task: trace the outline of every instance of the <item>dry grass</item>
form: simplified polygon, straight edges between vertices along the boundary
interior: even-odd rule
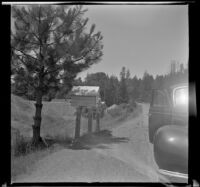
[[[32,136],[32,130],[33,118],[35,110],[34,102],[32,101],[25,100],[15,95],[11,95],[11,156],[11,173],[12,179],[21,174],[25,173],[30,170],[35,162],[39,159],[49,154],[49,149],[43,150],[37,150],[31,153],[28,148],[29,143]],[[75,118],[74,117],[74,109],[65,103],[43,102],[42,119],[41,133],[43,138],[48,137],[48,136],[56,142],[63,142],[68,140],[68,134],[73,135],[74,122]]]
[[[52,150],[52,148],[48,149],[40,150],[35,150],[35,151],[30,153],[26,155],[22,155],[17,157],[13,155],[11,155],[11,173],[12,181],[14,181],[17,177],[17,176],[25,174],[29,174],[30,173],[34,170],[34,166],[36,162],[53,152],[57,150],[58,148],[56,150],[54,146]]]
[[[43,137],[50,134],[51,135],[56,135],[61,133],[65,133],[67,130],[70,134],[74,126],[75,117],[74,114],[75,111],[73,107],[70,106],[65,102],[56,103],[52,102],[43,102],[42,116],[41,133]],[[11,95],[11,125],[13,129],[16,129],[20,131],[20,134],[26,137],[31,137],[32,135],[33,115],[34,117],[35,109],[34,102],[32,101],[25,100],[21,98],[14,95]]]
[[[34,102],[25,100],[15,95],[11,95],[11,134],[12,142],[11,169],[11,174],[13,181],[16,176],[32,171],[34,167],[34,163],[45,156],[49,154],[54,150],[55,150],[55,146],[51,146],[50,148],[43,150],[37,150],[33,152],[27,152],[27,146],[32,136],[32,130],[33,118],[35,110]],[[41,133],[42,137],[46,139],[47,143],[56,145],[69,144],[74,136],[75,120],[75,109],[65,102],[43,102],[42,116]],[[105,114],[104,118],[100,120],[101,130],[105,129],[109,129],[119,125],[124,120],[126,120],[127,116],[122,108],[119,112],[125,114],[118,117],[114,117],[109,114]],[[81,118],[81,135],[87,133],[88,124],[86,118]],[[95,130],[96,123],[93,119],[94,129]]]

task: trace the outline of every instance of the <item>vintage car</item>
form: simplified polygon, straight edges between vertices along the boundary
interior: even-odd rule
[[[180,84],[174,86],[167,90],[153,90],[152,96],[152,100],[150,105],[149,114],[149,140],[153,145],[154,154],[154,158],[159,168],[160,176],[164,176],[168,181],[173,182],[188,182],[188,110],[188,84]]]

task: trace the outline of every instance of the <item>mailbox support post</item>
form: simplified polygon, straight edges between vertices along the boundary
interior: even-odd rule
[[[89,108],[88,119],[88,133],[92,133],[92,123],[93,117],[92,114],[93,116],[92,112],[92,108]]]
[[[99,132],[100,130],[100,117],[99,119],[100,115],[99,110],[97,107],[96,114],[96,132]]]
[[[80,132],[81,118],[81,114],[82,108],[80,105],[78,108],[77,106],[76,117],[76,121],[75,134],[75,138],[73,139],[76,139],[80,137]]]

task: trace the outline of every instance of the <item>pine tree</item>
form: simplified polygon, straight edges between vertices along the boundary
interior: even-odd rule
[[[124,67],[122,67],[122,69],[120,73],[120,79],[119,94],[119,103],[127,103],[129,99],[128,96],[128,94],[126,82],[126,68]]]
[[[131,77],[130,71],[131,70],[127,69],[125,78],[127,79],[125,80],[130,80],[130,75]]]
[[[145,102],[149,102],[151,98],[150,95],[151,95],[151,91],[153,86],[153,82],[154,80],[152,75],[151,75],[146,71],[145,70],[142,81],[143,85],[143,94],[142,92],[143,96],[142,94],[143,99]]]
[[[37,5],[30,5],[26,7],[12,6],[12,14],[15,21],[15,30],[11,34],[11,62],[12,74],[15,75],[13,79],[16,85],[16,90],[21,91],[25,94],[30,90],[34,92],[36,104],[35,105],[36,107],[34,119],[33,132],[32,145],[37,146],[42,144],[42,140],[40,134],[41,121],[42,101],[43,96],[53,89],[58,89],[64,85],[68,87],[72,86],[72,83],[77,74],[100,60],[102,55],[102,36],[100,32],[94,33],[95,25],[92,25],[88,33],[86,31],[86,26],[89,18],[83,18],[85,11],[82,6],[67,6]]]
[[[100,97],[103,98],[101,99],[105,101],[106,93],[106,86],[109,79],[107,75],[103,72],[99,72],[95,73],[87,74],[86,78],[85,79],[85,84],[91,86],[99,86],[100,88]]]
[[[111,77],[110,75],[108,82],[107,80],[106,95],[106,99],[105,97],[106,105],[109,106],[110,106],[114,104],[118,104],[118,99],[119,83],[118,78],[112,75]]]

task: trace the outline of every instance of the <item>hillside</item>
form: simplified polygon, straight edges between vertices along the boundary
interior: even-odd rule
[[[48,136],[54,137],[57,136],[63,136],[72,137],[74,136],[75,120],[75,108],[71,106],[66,102],[59,102],[54,101],[50,102],[43,102],[42,117],[41,134],[43,137]],[[13,131],[19,130],[20,134],[26,137],[32,137],[32,130],[33,118],[35,110],[34,102],[32,101],[25,100],[15,95],[11,95],[11,126]],[[120,122],[127,119],[124,115],[112,116],[110,114],[106,113],[103,119],[100,120],[101,128],[106,129],[112,128],[113,126],[120,125]],[[87,119],[83,117],[81,119],[81,134],[87,133]],[[93,129],[95,129],[96,122],[93,119]],[[132,115],[128,118],[133,117]],[[120,112],[123,113],[125,112]]]
[[[57,135],[60,133],[64,134],[63,133],[68,130],[70,133],[73,128],[73,126],[75,118],[74,114],[75,110],[68,104],[63,102],[57,103],[59,102],[43,102],[42,118],[42,122],[41,131],[42,136],[51,135]],[[25,100],[17,96],[13,95],[11,95],[11,123],[12,129],[18,129],[22,135],[28,137],[32,136],[32,130],[33,118],[35,110],[34,102],[32,101]]]

